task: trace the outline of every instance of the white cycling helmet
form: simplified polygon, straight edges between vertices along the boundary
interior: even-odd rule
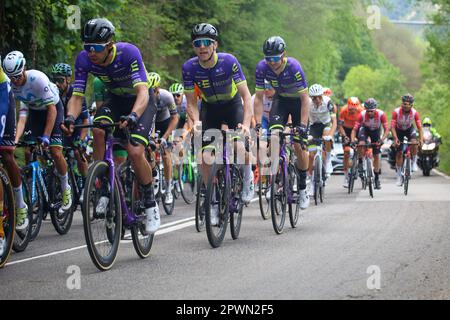
[[[16,76],[22,73],[25,68],[26,62],[26,61],[23,54],[19,51],[13,51],[9,53],[8,53],[4,59],[2,63],[2,66],[5,73],[9,76]]]
[[[322,96],[324,91],[322,86],[319,84],[313,84],[309,89],[309,96],[311,97]]]

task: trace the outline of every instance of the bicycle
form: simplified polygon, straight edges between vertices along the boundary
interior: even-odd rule
[[[403,155],[403,162],[401,170],[402,170],[402,182],[404,189],[404,193],[406,197],[407,193],[408,195],[409,181],[411,177],[412,159],[410,147],[412,145],[418,145],[418,143],[413,143],[409,142],[408,138],[405,136],[403,141],[401,144],[400,148]]]
[[[167,215],[172,215],[174,210],[175,202],[174,188],[172,188],[172,193],[174,196],[173,200],[171,204],[166,204],[166,183],[164,171],[164,164],[162,156],[165,152],[166,149],[171,147],[171,143],[168,143],[167,147],[161,145],[161,141],[158,137],[160,132],[156,132],[155,136],[150,138],[155,148],[152,153],[147,152],[149,163],[153,164],[152,169],[156,172],[155,179],[154,188],[155,198],[158,204],[162,201],[163,208]],[[156,147],[157,144],[160,147]]]
[[[131,229],[132,242],[138,256],[143,259],[149,256],[155,234],[148,234],[145,229],[146,217],[139,195],[135,175],[130,162],[127,160],[116,169],[113,159],[113,145],[122,143],[122,139],[113,138],[113,129],[119,126],[121,122],[110,124],[95,122],[91,125],[75,125],[74,128],[97,128],[105,130],[106,140],[106,150],[103,160],[96,161],[90,166],[86,180],[84,191],[84,200],[82,204],[83,225],[88,251],[92,261],[97,268],[102,271],[110,270],[116,259],[122,233],[122,225],[127,229]],[[108,196],[110,200],[105,213],[96,213],[96,207],[97,203],[101,196]],[[134,145],[138,144],[130,138],[129,129],[123,128],[124,132],[128,141]]]
[[[193,152],[193,136],[190,144],[191,148],[188,149],[187,154],[185,157],[186,161],[174,167],[174,181],[179,187],[181,196],[182,196],[186,204],[192,204],[196,198],[198,178],[198,169]]]
[[[377,143],[369,143],[367,140],[364,145],[357,145],[357,148],[366,148],[364,154],[362,161],[363,167],[363,174],[362,178],[363,182],[363,190],[369,189],[369,194],[373,199],[374,195],[374,181],[373,158],[372,147],[377,147],[380,145]]]
[[[354,189],[354,183],[356,179],[357,181],[358,175],[358,160],[359,158],[358,153],[354,144],[352,143],[351,142],[350,146],[353,151],[352,164],[350,168],[349,167],[348,178],[348,194],[352,193]]]
[[[259,174],[257,183],[258,187],[258,196],[260,212],[261,216],[263,220],[268,220],[270,217],[270,195],[271,179],[271,175],[264,175],[264,170],[268,170],[264,165],[260,163],[259,158],[260,142],[260,138],[258,134],[257,139],[258,161]]]
[[[80,203],[81,205],[80,199],[84,185],[84,179],[78,170],[77,160],[75,156],[75,152],[78,152],[82,161],[85,162],[87,161],[84,156],[84,152],[83,148],[76,146],[72,145],[68,146],[64,146],[63,151],[64,149],[64,154],[66,161],[68,165],[68,171],[69,183],[72,189],[72,209],[74,213]]]
[[[295,228],[299,219],[300,207],[300,191],[298,174],[294,164],[293,150],[291,150],[291,146],[293,143],[292,138],[289,144],[286,141],[286,137],[291,137],[296,136],[291,126],[289,133],[279,132],[280,146],[279,159],[277,171],[272,177],[271,186],[271,194],[270,198],[272,222],[273,228],[276,234],[282,234],[284,226],[287,206],[289,211],[289,216],[291,227]],[[303,149],[305,146],[303,141],[301,144]],[[295,204],[295,209],[293,208],[292,204]]]
[[[205,225],[208,241],[213,248],[217,248],[222,244],[228,225],[228,220],[230,223],[230,232],[233,240],[236,240],[239,236],[241,225],[244,204],[241,196],[243,188],[243,178],[238,165],[236,164],[236,151],[234,154],[234,162],[231,163],[228,153],[227,130],[221,130],[223,141],[222,163],[217,163],[219,162],[214,160],[208,180],[206,191],[206,196],[204,201]],[[213,207],[218,209],[218,223],[213,225],[211,217]],[[237,137],[232,136],[230,140],[236,140]],[[216,152],[215,157],[219,156]]]
[[[5,169],[0,165],[0,236],[2,236],[5,241],[3,251],[3,253],[0,257],[0,268],[4,267],[10,256],[14,241],[16,221],[16,210],[14,200],[13,192],[13,188],[8,175]]]
[[[313,163],[314,167],[313,174],[311,179],[313,190],[313,194],[315,205],[318,205],[318,202],[323,203],[324,196],[325,190],[325,182],[327,178],[325,167],[323,164],[323,158],[322,154],[323,148],[323,138],[314,138],[310,140],[310,144],[316,146],[317,151],[314,157]]]

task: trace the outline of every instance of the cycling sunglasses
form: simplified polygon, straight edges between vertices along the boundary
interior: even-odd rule
[[[208,47],[215,42],[214,41],[214,40],[206,38],[201,38],[203,39],[197,39],[193,41],[193,43],[194,47],[198,48],[202,46],[203,45],[204,47]]]
[[[281,61],[282,57],[282,55],[278,55],[280,56],[265,56],[265,60],[268,62],[277,62]]]
[[[18,81],[22,79],[23,75],[23,73],[20,74],[15,76],[9,76],[10,79],[14,81]]]
[[[173,94],[173,96],[178,98],[181,97],[181,94],[177,93],[178,94]]]
[[[56,77],[52,78],[53,82],[56,83],[62,83],[66,80],[65,79],[64,77]]]
[[[92,43],[85,43],[84,46],[84,50],[88,52],[98,52],[96,53],[102,52],[105,48],[106,46],[110,44],[110,42],[104,44]]]

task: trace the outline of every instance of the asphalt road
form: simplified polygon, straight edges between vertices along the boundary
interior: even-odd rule
[[[434,173],[429,178],[416,173],[410,184],[410,193],[406,197],[400,188],[395,186],[394,172],[383,163],[382,190],[377,190],[374,199],[356,183],[355,194],[348,195],[342,185],[343,176],[332,176],[327,187],[326,201],[318,206],[312,205],[304,211],[298,228],[291,229],[288,222],[282,235],[274,234],[270,220],[262,221],[257,201],[245,209],[240,238],[232,241],[229,231],[222,246],[216,249],[211,248],[204,233],[197,233],[194,224],[194,207],[185,205],[179,199],[173,216],[162,216],[162,226],[155,239],[150,257],[144,260],[138,258],[130,241],[123,241],[115,265],[110,271],[100,272],[92,263],[86,248],[80,212],[76,213],[71,231],[65,236],[58,236],[49,221],[45,222],[37,239],[21,254],[12,254],[8,265],[0,271],[0,300],[9,299],[230,299],[436,299],[450,299],[450,180]]]

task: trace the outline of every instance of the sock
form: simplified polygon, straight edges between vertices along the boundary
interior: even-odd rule
[[[400,171],[402,171],[402,167],[397,167],[397,174],[400,178],[402,176],[402,172]]]
[[[16,188],[14,188],[14,192],[16,203],[16,207],[19,208],[23,208],[25,207],[24,198],[23,200],[23,195],[22,184],[20,184],[20,186]]]
[[[59,176],[61,184],[61,187],[63,192],[67,189],[71,187],[68,184],[68,174],[67,172],[64,176],[60,175]]]
[[[306,184],[306,180],[307,172],[306,170],[299,170],[299,188],[301,190],[305,190],[307,186]]]
[[[244,166],[243,173],[243,177],[244,181],[248,181],[247,182],[251,180],[251,175],[252,171],[251,168],[252,170],[251,164],[247,165],[246,163]]]
[[[140,185],[141,192],[143,196],[144,207],[147,208],[151,208],[156,206],[156,204],[153,186],[152,183],[147,184],[149,185]]]
[[[326,160],[328,163],[331,159],[331,152],[326,152]]]

